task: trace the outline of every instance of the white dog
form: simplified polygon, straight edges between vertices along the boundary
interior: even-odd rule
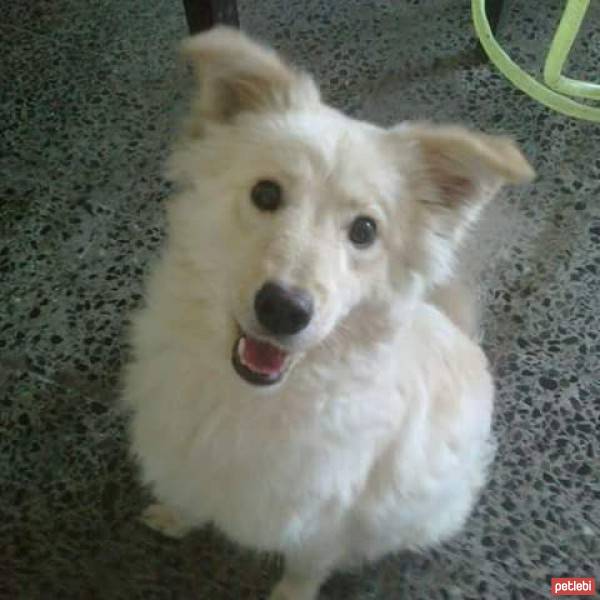
[[[180,188],[168,207],[169,240],[149,284],[146,306],[135,319],[133,337],[134,358],[126,374],[125,400],[132,413],[131,446],[158,501],[143,515],[147,523],[175,537],[210,521],[241,545],[284,554],[287,571],[270,598],[304,600],[316,598],[320,585],[332,570],[403,548],[419,549],[446,539],[463,525],[482,485],[492,453],[490,431],[494,389],[484,355],[469,331],[469,308],[449,293],[455,250],[482,207],[504,183],[530,180],[533,170],[510,140],[476,133],[459,127],[409,123],[386,129],[352,119],[323,104],[312,78],[289,67],[273,52],[233,30],[222,28],[188,39],[184,49],[195,68],[200,85],[185,134],[172,156],[169,172]]]

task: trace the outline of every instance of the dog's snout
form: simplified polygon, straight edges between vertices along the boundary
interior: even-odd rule
[[[309,293],[299,288],[285,286],[271,281],[264,284],[255,297],[254,307],[257,318],[260,324],[271,333],[279,335],[293,335],[304,329],[308,324],[313,314],[313,300]]]

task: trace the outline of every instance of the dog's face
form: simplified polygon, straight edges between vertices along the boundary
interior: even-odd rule
[[[241,377],[253,385],[271,385],[283,381],[288,370],[309,349],[324,342],[364,307],[380,310],[399,306],[428,285],[438,283],[450,274],[455,247],[483,204],[506,181],[517,181],[531,177],[531,168],[509,140],[476,134],[459,128],[408,124],[388,130],[352,119],[322,104],[312,79],[287,67],[275,54],[231,30],[218,29],[191,39],[185,47],[197,67],[201,88],[189,122],[189,134],[171,160],[171,173],[186,189],[174,204],[171,219],[173,241],[206,278],[205,296],[212,299],[230,322],[233,366]]]

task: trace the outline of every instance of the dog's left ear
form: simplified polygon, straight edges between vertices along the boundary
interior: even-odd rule
[[[487,135],[458,126],[438,126],[426,124],[411,124],[398,126],[392,130],[392,135],[412,153],[412,162],[421,185],[416,181],[422,196],[419,200],[426,203],[439,205],[449,209],[460,209],[489,199],[503,185],[508,183],[517,184],[533,180],[534,171],[511,138],[500,136]]]
[[[192,65],[200,85],[200,93],[194,109],[193,119],[200,125],[200,121],[229,122],[242,112],[283,111],[319,103],[319,91],[310,76],[286,64],[275,51],[254,41],[238,30],[226,27],[216,27],[206,33],[199,34],[188,39],[182,45],[183,54]]]
[[[429,279],[434,281],[442,279],[451,272],[455,250],[470,225],[476,221],[483,207],[505,183],[518,184],[532,180],[535,172],[511,138],[488,135],[457,126],[411,123],[398,126],[387,132],[392,143],[410,194],[416,210],[415,221],[421,225],[415,228],[413,245],[421,249],[412,256],[417,257],[415,269],[426,273]]]

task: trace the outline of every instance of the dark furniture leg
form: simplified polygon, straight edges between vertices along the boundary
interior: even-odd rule
[[[497,29],[499,23],[503,8],[504,0],[487,0],[486,5],[486,12],[490,25],[492,32],[495,36]]]
[[[221,24],[239,27],[239,21],[237,9],[237,0],[183,0],[185,9],[188,26],[190,33],[192,34],[207,30],[217,24]]]

